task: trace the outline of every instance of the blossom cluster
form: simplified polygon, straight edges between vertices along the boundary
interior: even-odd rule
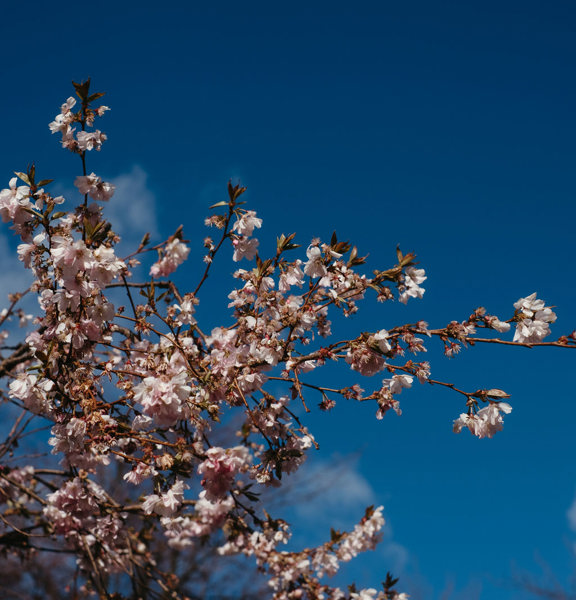
[[[468,428],[473,434],[480,438],[487,437],[491,438],[495,433],[502,430],[503,426],[503,421],[501,413],[508,414],[512,411],[512,407],[508,403],[502,402],[494,402],[481,409],[476,414],[463,413],[454,423],[454,430],[457,434],[464,428]]]
[[[556,321],[556,316],[550,307],[546,307],[544,301],[536,298],[536,292],[527,297],[519,299],[514,305],[518,321],[514,337],[514,341],[526,343],[539,342],[550,334],[550,329],[549,324]]]

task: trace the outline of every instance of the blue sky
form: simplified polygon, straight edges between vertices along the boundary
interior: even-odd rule
[[[66,7],[32,2],[26,8],[4,7],[0,33],[0,62],[2,71],[0,169],[6,185],[12,173],[34,160],[42,177],[56,178],[68,190],[79,167],[46,128],[71,90],[70,81],[90,78],[112,108],[101,125],[110,138],[102,153],[90,157],[89,169],[124,185],[111,210],[123,219],[126,238],[137,238],[143,229],[153,229],[158,241],[183,223],[192,248],[189,264],[179,277],[182,284],[197,271],[207,206],[224,198],[226,181],[237,178],[248,187],[247,202],[264,220],[260,245],[271,248],[277,234],[295,231],[305,247],[313,236],[328,238],[333,230],[356,244],[375,269],[394,262],[396,244],[417,254],[428,275],[424,300],[407,305],[370,305],[349,324],[358,330],[375,330],[422,318],[437,326],[465,318],[480,304],[501,317],[510,317],[514,301],[535,291],[557,310],[556,337],[576,328],[573,239],[575,196],[576,7],[571,2],[359,2],[269,3],[97,2]],[[487,346],[475,348],[450,361],[430,351],[433,376],[471,389],[497,387],[512,394],[513,413],[506,419],[505,430],[491,441],[451,433],[451,422],[463,410],[458,396],[421,386],[402,393],[403,416],[375,421],[372,408],[339,403],[333,413],[309,416],[322,448],[312,468],[326,471],[326,456],[342,472],[340,505],[330,496],[314,515],[293,509],[302,529],[318,540],[319,514],[333,514],[349,528],[361,513],[363,501],[385,504],[389,530],[381,550],[356,562],[346,573],[365,584],[378,584],[387,568],[395,568],[414,598],[512,600],[524,596],[509,586],[514,569],[538,575],[540,556],[564,582],[572,571],[576,526],[567,516],[576,494],[574,351],[512,349]],[[224,311],[225,276],[233,267],[224,262],[205,302]],[[6,274],[9,236],[2,231],[0,265]],[[212,310],[204,314],[216,323],[220,317]]]

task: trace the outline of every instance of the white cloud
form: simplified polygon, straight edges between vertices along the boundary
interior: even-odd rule
[[[576,499],[575,497],[570,507],[567,512],[567,517],[569,526],[572,531],[576,532]]]
[[[360,516],[365,507],[376,502],[376,495],[369,481],[359,472],[357,462],[351,458],[335,457],[330,461],[315,461],[303,466],[296,476],[296,481],[293,485],[298,485],[303,487],[310,501],[297,503],[296,511],[299,517],[316,522],[320,520],[331,521],[334,527],[334,519],[345,521]]]
[[[394,573],[398,574],[403,573],[408,564],[410,556],[408,550],[403,546],[392,539],[392,530],[387,524],[384,529],[384,538],[381,547],[380,553],[387,565],[387,569]]]
[[[120,175],[110,180],[116,187],[114,195],[110,201],[104,206],[104,217],[111,222],[113,230],[120,235],[125,243],[138,244],[145,233],[149,232],[154,239],[158,234],[156,211],[156,199],[152,191],[148,189],[147,184],[148,175],[142,168],[136,165],[130,172]]]

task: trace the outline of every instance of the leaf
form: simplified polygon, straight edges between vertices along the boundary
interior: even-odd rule
[[[340,531],[333,528],[331,528],[330,531],[330,541],[334,543],[340,541],[340,540],[343,536],[343,535]]]
[[[500,389],[492,389],[486,390],[482,389],[477,391],[471,395],[472,397],[479,398],[484,401],[486,401],[486,398],[497,399],[509,398],[511,396],[504,391]]]
[[[99,92],[97,93],[92,94],[87,98],[87,102],[90,103],[94,102],[93,101],[98,99],[104,96],[105,94],[105,92]]]
[[[246,188],[239,185],[232,185],[231,180],[228,184],[228,191],[230,199],[234,204],[236,201],[246,190]]]
[[[300,247],[300,245],[291,243],[297,233],[292,233],[286,237],[283,233],[277,240],[277,247],[279,251],[283,251],[295,249]]]
[[[349,250],[351,246],[350,246],[349,242],[337,242],[336,244],[332,244],[331,246],[332,250],[339,254],[343,255],[344,254]]]
[[[79,98],[84,102],[88,102],[88,95],[90,84],[90,77],[84,82],[80,83],[72,82],[72,83]]]
[[[505,398],[509,398],[511,394],[508,394],[504,391],[500,389],[490,389],[485,392],[486,396],[490,398],[496,398],[494,399]]]
[[[20,208],[22,209],[22,210],[37,217],[41,219],[43,218],[43,214],[37,211],[36,209],[24,206]]]
[[[349,266],[355,266],[363,264],[365,264],[366,260],[366,255],[365,257],[361,257],[353,258],[355,259],[349,261]]]
[[[27,174],[22,172],[14,172],[15,175],[22,181],[29,186],[31,185],[30,180]]]
[[[226,201],[221,201],[209,207],[211,209],[222,206],[228,206],[230,202]]]

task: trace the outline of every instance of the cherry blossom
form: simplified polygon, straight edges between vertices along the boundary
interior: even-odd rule
[[[321,249],[316,245],[312,245],[307,248],[306,254],[308,259],[304,266],[304,273],[310,277],[314,278],[319,277],[323,277],[327,275],[327,271],[323,261]]]
[[[262,224],[262,219],[256,217],[256,211],[246,211],[235,223],[233,227],[233,231],[237,232],[239,235],[248,237],[252,235],[254,228],[261,228]]]
[[[491,403],[474,414],[462,413],[458,419],[454,421],[454,430],[457,434],[465,427],[469,429],[472,434],[480,438],[486,437],[491,438],[497,432],[502,430],[503,426],[503,421],[501,413],[508,414],[512,411],[512,407],[508,403],[502,402]]]
[[[549,324],[556,321],[556,314],[548,307],[546,307],[544,301],[536,298],[537,294],[535,292],[528,297],[519,299],[514,305],[517,313],[518,321],[513,341],[525,343],[539,342],[550,334],[550,329]]]
[[[427,279],[424,269],[416,269],[413,267],[408,267],[402,280],[401,279],[400,292],[401,292],[399,300],[406,304],[409,298],[422,298],[425,290],[418,285]]]
[[[107,182],[103,182],[101,178],[92,173],[90,176],[78,176],[75,180],[74,184],[78,189],[81,194],[87,194],[96,201],[109,201],[113,195],[116,187],[112,184]]]
[[[243,259],[251,260],[255,257],[259,243],[259,241],[255,238],[250,239],[245,237],[238,237],[233,242],[234,247],[233,260],[237,262]]]
[[[146,496],[142,504],[142,510],[147,514],[155,513],[161,516],[167,517],[174,514],[183,501],[184,490],[188,487],[182,480],[178,480],[169,490],[162,494],[154,494]]]
[[[178,239],[176,238],[172,240],[164,247],[162,256],[160,260],[153,264],[150,270],[150,275],[154,277],[165,277],[173,273],[177,268],[181,264],[185,261],[188,256],[190,249]]]

